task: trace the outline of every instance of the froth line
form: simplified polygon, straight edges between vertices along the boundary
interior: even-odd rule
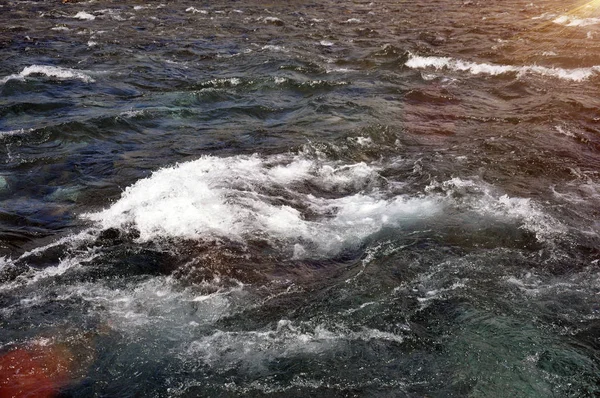
[[[547,67],[535,65],[516,66],[512,65],[499,65],[466,61],[449,57],[419,56],[410,54],[405,66],[414,69],[423,69],[427,68],[442,69],[447,69],[453,71],[468,72],[474,75],[485,74],[495,76],[510,73],[515,73],[519,76],[527,74],[533,74],[551,77],[578,82],[589,79],[592,76],[600,71],[600,65],[584,68],[567,69],[555,67]]]

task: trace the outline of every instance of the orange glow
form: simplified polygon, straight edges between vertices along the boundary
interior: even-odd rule
[[[65,385],[68,380],[69,372],[73,360],[68,350],[59,346],[51,346],[49,347],[38,347],[31,349],[15,349],[5,354],[0,357],[0,397],[5,398],[19,397],[42,398],[51,398],[56,396],[59,388]]]

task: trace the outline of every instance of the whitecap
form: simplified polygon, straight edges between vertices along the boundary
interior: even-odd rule
[[[71,301],[75,298],[84,301],[101,310],[102,314],[113,328],[124,332],[134,333],[141,328],[148,327],[155,329],[170,329],[170,325],[179,324],[178,330],[212,323],[220,318],[231,314],[250,305],[243,284],[231,288],[219,290],[211,294],[198,295],[198,287],[184,287],[175,279],[171,277],[160,276],[151,278],[141,281],[137,280],[119,288],[112,287],[108,284],[96,283],[82,283],[61,287],[53,301]],[[177,332],[173,329],[170,333]]]
[[[176,238],[210,240],[227,239],[242,242],[264,240],[286,251],[289,255],[317,257],[335,255],[346,248],[359,244],[367,237],[386,227],[395,227],[436,214],[440,209],[440,204],[433,198],[396,197],[386,198],[376,192],[369,194],[362,191],[380,178],[375,168],[364,163],[345,165],[319,162],[297,156],[274,156],[266,159],[255,155],[224,158],[206,156],[194,161],[163,169],[127,188],[120,199],[104,211],[86,214],[85,218],[94,221],[101,228],[133,228],[139,231],[139,241],[149,241],[164,238]],[[308,184],[318,187],[325,192],[344,193],[342,197],[318,197],[297,189]]]
[[[544,13],[538,16],[536,16],[531,18],[532,20],[549,19],[554,18],[558,15],[556,14],[550,13],[546,12],[548,13]]]
[[[89,83],[94,82],[94,80],[88,75],[81,71],[73,69],[46,65],[32,65],[26,67],[18,74],[10,75],[0,79],[0,84],[4,84],[8,81],[14,79],[23,80],[27,77],[34,75],[40,75],[61,80],[77,79]]]
[[[375,329],[363,327],[358,330],[353,330],[342,324],[325,325],[325,324],[312,325],[306,322],[293,322],[286,319],[281,319],[274,329],[230,332],[218,330],[211,334],[195,341],[188,345],[185,351],[186,357],[192,357],[208,365],[229,369],[233,369],[241,365],[248,367],[261,367],[266,363],[279,358],[292,358],[299,355],[324,353],[334,351],[339,347],[354,341],[368,341],[375,340],[396,343],[404,342],[404,336]]]
[[[239,78],[234,77],[232,78],[225,78],[213,79],[203,83],[204,86],[219,87],[234,87],[239,85],[242,84],[242,80]]]
[[[21,273],[14,279],[9,282],[0,285],[0,291],[9,291],[20,287],[34,284],[41,281],[57,277],[82,267],[86,264],[92,261],[99,255],[97,248],[91,248],[72,256],[68,256],[62,259],[55,265],[40,269],[32,267],[23,268]],[[88,230],[86,232],[64,238],[53,243],[33,250],[22,255],[16,260],[21,260],[45,251],[52,247],[59,246],[63,244],[75,243],[90,238]],[[16,266],[12,259],[10,262],[4,263],[10,266]],[[3,267],[0,267],[0,271],[2,271]]]
[[[203,14],[208,14],[208,11],[195,8],[196,7],[189,7],[184,11],[189,12],[190,12],[194,14],[198,13]]]
[[[572,15],[562,15],[552,20],[553,23],[570,27],[580,27],[600,24],[600,18],[580,18],[576,16]]]
[[[2,271],[10,266],[12,266],[13,265],[13,261],[10,259],[3,256],[4,257],[0,257],[0,271]]]
[[[468,72],[474,75],[485,74],[494,76],[511,73],[515,73],[519,76],[527,74],[533,74],[573,81],[582,81],[591,77],[600,71],[600,66],[595,66],[584,68],[567,69],[555,67],[547,67],[535,65],[518,66],[510,65],[501,65],[466,61],[449,57],[421,56],[410,54],[408,59],[405,64],[408,68],[417,69],[433,68],[436,69],[447,69],[453,71],[464,72]]]
[[[266,45],[261,48],[264,50],[265,50],[277,52],[288,52],[284,46],[272,45]]]
[[[84,11],[81,11],[79,12],[72,17],[76,19],[87,20],[95,20],[96,18],[95,16],[91,14]]]
[[[566,136],[575,138],[577,137],[574,133],[560,125],[556,125],[555,128],[556,131],[561,134],[566,135]]]
[[[118,117],[121,117],[129,119],[138,117],[143,116],[147,113],[145,109],[137,110],[132,109],[124,112],[121,112]]]
[[[266,23],[268,23],[278,25],[283,25],[284,23],[280,18],[274,17],[266,17],[262,20]]]
[[[562,236],[568,232],[568,228],[558,220],[546,213],[538,203],[528,198],[512,197],[497,191],[494,187],[481,181],[477,181],[455,177],[441,183],[435,182],[426,187],[426,192],[431,192],[441,189],[445,194],[448,200],[454,202],[463,211],[471,211],[481,216],[494,218],[500,221],[518,222],[520,228],[535,234],[537,240],[541,242],[551,242],[554,238]]]
[[[33,131],[33,129],[15,129],[17,130],[0,131],[0,138],[5,137],[17,135],[21,135],[26,134]],[[1,79],[0,81],[1,83]]]
[[[346,139],[350,142],[355,143],[360,146],[367,147],[369,147],[373,145],[373,141],[371,137],[368,137],[359,136],[355,137],[349,137]]]

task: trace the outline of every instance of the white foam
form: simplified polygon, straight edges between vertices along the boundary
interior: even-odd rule
[[[27,268],[13,280],[11,282],[0,285],[0,291],[9,291],[22,286],[30,285],[49,278],[53,278],[64,274],[73,269],[79,268],[88,263],[98,256],[97,248],[93,248],[81,252],[73,256],[68,256],[60,260],[57,265],[39,269],[37,268]],[[37,248],[20,256],[17,260],[22,260],[43,252],[53,247],[63,245],[70,245],[74,246],[92,238],[89,230],[74,235],[65,237],[45,246]],[[14,265],[13,261],[1,260],[5,262],[1,263],[0,271],[6,267]]]
[[[375,329],[365,328],[358,330],[352,330],[342,325],[319,325],[313,326],[307,323],[297,323],[287,320],[280,320],[275,329],[260,331],[251,331],[229,332],[219,331],[191,343],[186,350],[187,357],[193,357],[209,365],[228,369],[232,369],[241,365],[253,368],[260,368],[267,362],[280,358],[290,358],[308,353],[317,354],[335,350],[340,346],[352,341],[365,341],[376,340],[400,343],[404,341],[403,336]]]
[[[528,272],[519,276],[511,275],[506,275],[503,279],[504,283],[514,286],[527,296],[552,297],[552,300],[558,300],[573,301],[575,295],[582,298],[582,302],[586,300],[590,302],[590,297],[597,296],[600,285],[600,278],[594,264],[578,272],[574,272],[566,277],[557,277],[544,273]],[[588,319],[598,319],[600,316],[597,311],[593,311],[588,315]]]
[[[208,11],[195,8],[196,7],[189,7],[184,11],[189,12],[190,12],[194,14],[198,13],[203,14],[208,14]]]
[[[80,246],[81,244],[95,240],[96,237],[92,229],[86,229],[76,234],[67,236],[59,239],[51,243],[31,250],[22,254],[18,259],[21,260],[28,258],[28,257],[37,255],[44,252],[49,249],[59,246],[64,245],[74,248]]]
[[[4,131],[0,131],[0,138],[10,136],[26,134],[33,131],[33,129],[19,129],[17,130],[12,130]]]
[[[13,74],[0,79],[0,84],[4,84],[8,81],[14,79],[23,80],[28,77],[34,75],[40,75],[61,80],[77,79],[89,83],[94,81],[90,76],[78,70],[54,66],[42,65],[32,65],[27,67],[26,67],[18,74]]]
[[[84,253],[71,257],[62,258],[57,265],[45,268],[36,272],[27,279],[27,284],[32,284],[44,279],[51,278],[62,275],[71,270],[79,268],[91,261],[98,256],[96,250],[90,250]]]
[[[87,20],[95,20],[96,17],[93,15],[84,11],[81,11],[72,17],[76,19]]]
[[[530,18],[533,20],[546,19],[556,18],[557,14],[549,13],[548,12],[541,15]]]
[[[262,47],[263,50],[267,50],[277,52],[288,52],[288,51],[284,46],[272,45],[266,45]]]
[[[481,216],[492,217],[502,221],[516,221],[520,223],[520,227],[535,234],[538,241],[547,242],[567,232],[567,227],[548,214],[535,202],[528,198],[510,197],[506,194],[498,193],[494,187],[480,181],[466,180],[458,178],[454,178],[440,183],[433,183],[425,189],[429,192],[441,188],[450,200],[455,201],[462,210],[473,211]]]
[[[206,84],[210,85],[214,87],[232,86],[236,86],[240,85],[243,81],[239,78],[234,78],[236,77],[232,78],[225,78],[215,79],[209,80]]]
[[[134,110],[133,109],[120,113],[118,117],[128,118],[135,118],[140,116],[144,116],[147,112],[143,109],[139,110]]]
[[[164,238],[179,238],[207,240],[229,239],[244,242],[250,240],[263,239],[299,256],[321,256],[334,255],[345,248],[358,244],[367,237],[387,226],[399,227],[404,223],[431,216],[439,211],[440,205],[435,199],[402,197],[384,198],[377,193],[352,193],[362,191],[379,178],[376,169],[363,163],[348,165],[324,164],[297,156],[282,155],[264,158],[255,155],[224,158],[206,156],[194,161],[163,169],[127,188],[120,199],[108,209],[84,216],[104,228],[134,228],[140,232],[139,241],[146,241]],[[345,194],[338,198],[323,198],[300,192],[298,188],[307,184],[318,187],[325,192]]]
[[[584,68],[567,69],[555,67],[547,67],[535,65],[520,66],[508,65],[501,65],[471,62],[447,57],[419,56],[410,54],[409,58],[405,64],[408,68],[419,69],[433,68],[436,69],[447,69],[453,71],[468,72],[474,75],[485,74],[494,76],[505,74],[515,73],[519,76],[530,74],[540,75],[573,81],[582,81],[591,77],[600,71],[600,66],[595,66]]]
[[[560,134],[567,135],[565,136],[576,138],[576,136],[574,133],[560,125],[556,125],[555,127],[556,131],[560,133]]]
[[[326,67],[325,69],[326,73],[345,73],[354,72],[355,70],[347,68],[333,67]],[[344,82],[343,81],[341,85],[344,85],[349,83]]]
[[[570,168],[571,173],[575,179],[559,185],[553,185],[551,188],[553,195],[561,200],[569,202],[577,207],[584,205],[600,206],[600,184],[597,180],[595,172],[589,171],[583,171],[578,168]],[[580,225],[579,230],[582,233],[594,236],[599,236],[600,232],[598,228],[600,224],[596,223],[596,226],[591,226],[591,230],[583,229]]]
[[[177,329],[183,329],[212,323],[243,308],[247,308],[249,303],[242,285],[208,294],[199,296],[196,287],[183,288],[174,278],[162,276],[147,279],[143,281],[135,280],[120,288],[116,288],[98,283],[82,283],[61,287],[59,294],[54,300],[59,301],[71,301],[75,298],[85,301],[100,311],[112,328],[126,332],[136,332],[136,329],[147,327],[166,330],[170,333],[177,332],[171,325],[178,325]]]
[[[266,17],[262,19],[265,23],[278,24],[283,24],[283,22],[280,18],[274,17]]]
[[[112,19],[118,21],[125,21],[126,19],[121,15],[121,11],[117,9],[102,9],[95,12],[101,14],[104,16],[108,16]]]
[[[321,40],[319,43],[321,46],[330,47],[334,45],[334,43],[330,41],[326,40]]]
[[[562,25],[570,27],[580,27],[600,24],[600,18],[582,18],[572,15],[562,15],[552,20],[553,23]]]
[[[11,259],[7,259],[4,255],[3,257],[0,257],[0,271],[2,271],[10,266],[14,265]]]
[[[374,144],[372,138],[370,137],[365,137],[360,136],[356,137],[349,137],[346,139],[350,142],[355,143],[360,146],[366,147],[370,147]]]

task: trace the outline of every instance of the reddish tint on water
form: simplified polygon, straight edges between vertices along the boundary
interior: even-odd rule
[[[69,371],[72,366],[73,360],[71,354],[66,348],[58,346],[51,346],[47,347],[37,347],[30,349],[19,348],[10,351],[0,357],[0,397],[5,398],[13,397],[48,398],[55,397],[59,389],[66,384],[69,378]]]

